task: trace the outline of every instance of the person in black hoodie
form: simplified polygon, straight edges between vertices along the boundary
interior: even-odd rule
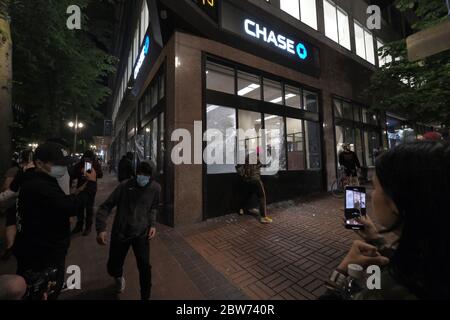
[[[109,197],[100,207],[97,213],[96,222],[96,228],[98,233],[97,242],[101,245],[107,245],[106,221],[115,206],[117,210],[114,221],[111,234],[111,241],[109,257],[107,267],[109,275],[115,278],[117,292],[122,293],[125,287],[125,280],[123,276],[123,268],[124,262],[130,247],[132,247],[135,255],[140,278],[141,296],[141,300],[149,300],[151,291],[151,281],[150,248],[149,241],[155,236],[156,232],[155,226],[159,203],[161,187],[156,181],[152,180],[152,166],[147,162],[143,162],[139,164],[137,171],[137,177],[126,181],[120,184]]]
[[[58,184],[57,178],[64,175],[66,171],[67,159],[63,152],[63,147],[55,143],[45,143],[37,148],[34,158],[36,169],[32,172],[27,172],[23,178],[18,199],[17,218],[17,235],[14,249],[14,253],[17,259],[17,274],[22,276],[30,271],[38,272],[51,268],[57,269],[57,282],[54,291],[48,298],[56,300],[63,284],[65,271],[65,259],[70,243],[70,216],[76,216],[78,207],[84,203],[83,194],[77,195],[66,195]],[[89,193],[95,191],[96,173],[93,169],[91,173],[86,173],[87,182],[85,190]]]
[[[133,159],[134,157],[132,152],[128,152],[127,154],[123,156],[121,160],[119,161],[118,170],[118,178],[119,182],[122,182],[131,178],[134,176],[133,171]]]

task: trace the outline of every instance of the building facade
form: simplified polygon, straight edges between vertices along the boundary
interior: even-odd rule
[[[408,32],[406,21],[393,7],[378,0],[382,13],[381,29],[370,30],[366,27],[368,18],[367,9],[372,3],[362,0],[342,1],[316,0],[134,0],[122,4],[118,11],[116,55],[120,57],[117,76],[111,83],[114,93],[110,105],[110,114],[115,128],[110,153],[116,163],[128,151],[135,152],[137,161],[150,160],[155,164],[158,179],[164,188],[160,221],[171,226],[185,225],[237,211],[239,190],[234,164],[207,164],[198,152],[199,141],[208,159],[208,146],[218,143],[223,157],[237,159],[237,147],[243,145],[247,150],[261,144],[265,150],[274,145],[279,172],[263,174],[269,203],[310,193],[326,191],[336,178],[337,158],[343,143],[351,143],[364,166],[373,169],[376,152],[392,144],[390,133],[396,130],[392,116],[371,111],[366,92],[373,72],[394,58],[380,58],[377,49],[387,42],[405,37]],[[193,137],[189,156],[179,150],[180,138],[171,136],[175,129],[183,129]],[[202,141],[203,133],[212,128],[223,135],[224,141]],[[225,134],[230,129],[244,129],[255,133],[242,138]],[[277,136],[267,137],[258,133],[260,129],[276,129]],[[173,157],[192,159],[192,163],[174,164]]]

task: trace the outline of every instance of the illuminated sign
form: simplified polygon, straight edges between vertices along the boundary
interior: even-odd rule
[[[249,19],[245,19],[244,23],[244,27],[246,34],[270,44],[279,49],[288,52],[289,54],[296,55],[302,60],[308,59],[308,51],[305,45],[301,42],[297,42],[281,34],[278,34],[271,30]]]
[[[150,39],[148,35],[145,37],[144,46],[141,52],[137,63],[134,70],[134,79],[137,79],[138,76],[141,68],[144,62],[146,57],[149,53],[150,49]]]
[[[258,12],[249,12],[228,1],[221,2],[220,19],[220,26],[224,33],[226,41],[235,47],[273,62],[279,64],[295,69],[303,73],[316,77],[320,77],[320,51],[318,47],[313,45],[307,40],[309,36],[301,31],[280,20],[276,23],[269,18],[266,21],[262,15],[257,18]],[[232,38],[233,34],[239,37]]]

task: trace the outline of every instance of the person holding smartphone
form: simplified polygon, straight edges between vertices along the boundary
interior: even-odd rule
[[[63,146],[55,143],[45,143],[37,148],[35,152],[34,161],[36,168],[33,172],[27,172],[21,185],[17,205],[17,234],[13,251],[17,261],[17,274],[23,276],[30,272],[40,272],[50,268],[57,270],[57,284],[53,293],[49,299],[56,299],[64,283],[65,267],[65,260],[70,244],[70,217],[77,215],[78,207],[83,205],[85,201],[84,197],[95,191],[96,170],[86,174],[86,185],[84,194],[77,195],[66,195],[59,185],[57,179],[64,176],[68,162],[68,157],[64,155]]]
[[[85,174],[91,172],[93,168],[97,174],[97,179],[103,178],[103,172],[100,164],[91,150],[87,150],[84,154],[80,162],[75,165],[72,171],[72,178],[77,180],[77,193],[83,193],[85,185],[87,181]],[[85,198],[86,200],[84,206],[79,208],[79,212],[77,216],[77,223],[72,233],[75,234],[83,232],[83,236],[88,236],[91,232],[94,214],[94,208],[97,186],[97,182],[95,182],[95,192],[87,194]]]
[[[450,238],[448,230],[450,219],[448,212],[450,205],[450,143],[440,142],[419,142],[402,144],[386,152],[377,159],[372,196],[373,217],[376,219],[377,225],[366,215],[358,219],[365,229],[357,231],[363,239],[354,242],[348,253],[328,281],[328,292],[322,299],[360,299],[364,300],[385,299],[450,299],[450,279],[447,275],[450,268]],[[346,280],[349,276],[348,269],[351,264],[356,264],[366,268],[373,265],[381,266],[381,290],[370,290],[366,287],[351,297],[347,295]]]

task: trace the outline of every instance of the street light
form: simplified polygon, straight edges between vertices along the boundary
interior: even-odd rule
[[[78,114],[76,114],[75,122],[71,121],[68,123],[68,127],[72,128],[74,131],[74,140],[73,151],[74,155],[76,153],[77,137],[79,131],[84,128],[85,125],[81,122],[78,121]]]

